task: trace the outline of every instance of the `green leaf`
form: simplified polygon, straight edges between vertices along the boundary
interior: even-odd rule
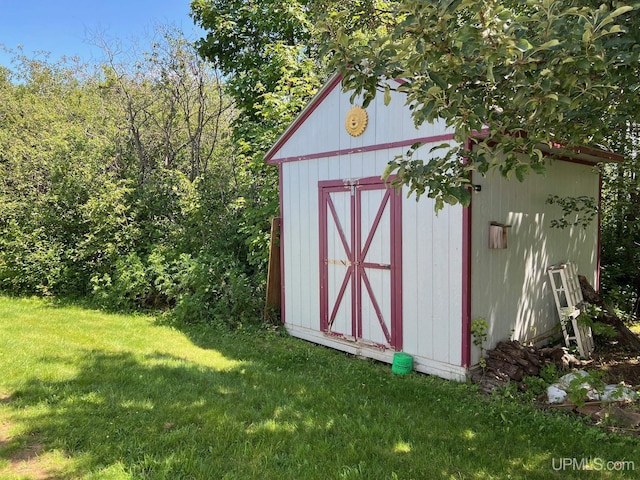
[[[623,28],[619,25],[614,25],[605,33],[610,34],[615,33],[619,33],[624,32]]]
[[[427,90],[427,95],[430,96],[436,96],[442,92],[442,88],[436,85],[432,86]]]
[[[429,151],[431,153],[439,149],[446,149],[450,148],[450,144],[448,143],[443,143],[432,147]]]
[[[471,202],[471,193],[469,189],[465,187],[461,187],[458,192],[457,196],[460,203],[465,207],[469,206]]]
[[[634,10],[634,7],[630,6],[622,6],[624,7],[620,7],[609,14],[609,18],[614,18],[619,16],[630,11]]]
[[[445,90],[448,86],[447,82],[439,75],[434,72],[430,71],[432,72],[429,72],[429,77],[443,90]]]
[[[391,96],[389,84],[385,86],[384,97],[384,105],[387,106],[388,106],[391,101]]]
[[[439,10],[439,14],[441,17],[449,11],[455,11],[455,10],[460,4],[462,0],[447,0],[443,2],[442,1]]]
[[[397,166],[394,162],[389,162],[385,168],[384,172],[382,173],[381,178],[386,181],[389,177],[397,167]]]
[[[542,163],[537,162],[533,162],[530,164],[530,168],[537,174],[545,174],[546,172],[546,168],[544,164]]]
[[[560,41],[557,39],[553,39],[539,46],[538,46],[536,50],[542,50],[549,49],[556,46],[560,45]]]
[[[558,97],[558,101],[563,104],[566,105],[571,105],[571,98],[565,95],[561,95]]]
[[[457,195],[456,195],[449,193],[445,193],[443,198],[444,202],[445,202],[450,205],[455,205],[459,202],[458,201]]]
[[[523,182],[530,168],[528,164],[519,164],[515,169],[515,174],[518,181]]]
[[[487,68],[487,78],[489,82],[494,83],[495,83],[495,80],[493,68],[493,64],[489,64]]]
[[[542,163],[544,159],[544,155],[542,151],[538,148],[534,148],[536,149],[533,149],[533,154],[535,154],[538,158],[537,162],[540,163]]]
[[[521,51],[524,52],[533,48],[532,44],[526,39],[525,38],[521,38],[517,41],[516,46],[516,48]]]

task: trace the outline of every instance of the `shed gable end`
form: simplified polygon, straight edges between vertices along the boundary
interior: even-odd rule
[[[273,164],[294,161],[332,157],[390,148],[409,146],[419,141],[426,143],[451,139],[451,134],[447,132],[443,123],[429,124],[416,128],[410,115],[410,110],[406,108],[404,95],[397,92],[391,92],[391,102],[385,106],[381,96],[376,97],[366,109],[368,119],[366,127],[360,135],[351,136],[345,127],[345,122],[349,113],[354,106],[363,104],[357,98],[353,105],[350,101],[350,94],[341,91],[341,77],[335,75],[306,107],[296,121],[290,126],[266,155],[266,162]]]

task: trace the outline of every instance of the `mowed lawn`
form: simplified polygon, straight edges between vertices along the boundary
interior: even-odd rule
[[[149,316],[115,315],[73,307],[54,307],[40,300],[0,298],[0,478],[101,479],[461,479],[640,478],[640,442],[634,439],[608,435],[567,414],[548,414],[502,397],[484,398],[471,386],[417,374],[394,376],[389,365],[363,360],[263,329],[230,333],[212,328],[198,327],[178,329],[164,326]],[[592,471],[578,470],[590,459]],[[631,462],[615,468],[615,461]]]

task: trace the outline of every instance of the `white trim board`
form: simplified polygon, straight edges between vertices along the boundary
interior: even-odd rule
[[[318,331],[285,323],[285,328],[291,336],[348,353],[354,355],[377,360],[389,364],[393,363],[394,350],[381,350],[381,349],[341,339],[337,337],[330,337]],[[468,372],[466,368],[459,366],[436,361],[422,357],[413,355],[414,363],[414,370],[418,372],[437,376],[442,378],[464,382],[467,378]]]

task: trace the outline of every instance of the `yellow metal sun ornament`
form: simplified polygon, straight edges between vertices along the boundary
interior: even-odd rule
[[[345,120],[345,127],[348,134],[354,137],[360,136],[365,130],[367,126],[368,122],[368,116],[366,111],[362,107],[358,106],[354,106],[347,114]]]

